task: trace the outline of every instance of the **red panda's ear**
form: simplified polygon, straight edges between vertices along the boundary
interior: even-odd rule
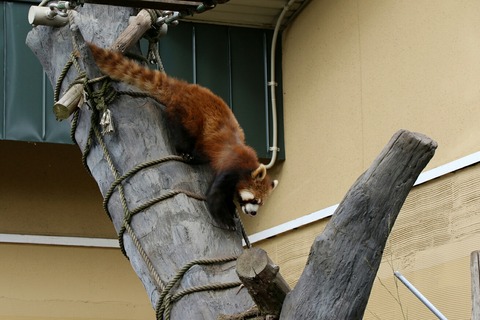
[[[278,185],[279,181],[277,180],[273,180],[272,183],[272,192]]]
[[[251,176],[253,179],[262,180],[266,177],[266,173],[267,174],[265,165],[261,164],[260,164],[258,168],[253,171],[252,170]]]

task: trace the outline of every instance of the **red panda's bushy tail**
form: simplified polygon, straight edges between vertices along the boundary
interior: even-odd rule
[[[169,79],[164,73],[146,68],[127,58],[119,52],[101,48],[91,43],[88,43],[96,63],[100,70],[105,74],[111,77],[112,79],[122,81],[135,86],[141,90],[146,92],[156,97],[160,102],[164,102],[166,93],[168,92],[168,85]]]

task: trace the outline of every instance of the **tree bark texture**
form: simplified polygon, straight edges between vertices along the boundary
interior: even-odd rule
[[[181,193],[153,205],[133,216],[131,226],[136,237],[164,284],[168,282],[184,265],[194,260],[238,255],[242,252],[241,233],[223,230],[215,226],[204,203]],[[138,165],[174,154],[166,133],[161,106],[153,100],[122,95],[116,98],[108,107],[111,112],[115,131],[103,136],[104,145],[111,156],[111,162],[107,161],[101,142],[94,136],[86,162],[104,197],[115,179],[111,164],[116,168],[119,177]],[[82,38],[103,47],[110,47],[117,37],[128,25],[129,16],[135,15],[133,9],[86,4],[73,12],[74,25],[57,28],[40,26],[34,27],[27,37],[27,44],[37,56],[54,86],[72,51],[79,56],[78,63],[90,79],[101,76],[89,54],[89,50]],[[205,194],[212,175],[208,166],[193,166],[177,161],[169,161],[141,170],[121,183],[129,210],[134,210],[150,200],[173,190],[185,190],[201,195]],[[245,311],[254,305],[246,289],[237,287],[225,290],[200,292],[186,295],[175,303],[171,312],[171,319],[216,319],[219,314],[231,314]],[[196,286],[217,283],[230,283],[239,281],[235,271],[235,261],[225,263],[193,266],[173,289],[173,293]],[[127,231],[123,238],[126,253],[133,268],[143,283],[152,305],[155,306],[161,293],[151,272],[134,244]],[[89,142],[92,110],[84,104],[79,115],[75,138],[82,151]],[[124,212],[118,186],[108,202],[108,209],[117,233],[122,229]],[[63,82],[61,92],[65,92],[69,84],[79,75],[73,66]],[[137,90],[120,83],[113,83],[116,90]],[[74,41],[78,47],[78,52],[74,51]]]
[[[312,246],[306,266],[296,286],[286,297],[280,319],[286,320],[295,319],[362,319],[388,236],[402,206],[417,177],[433,156],[437,146],[436,142],[421,134],[401,130],[395,134],[367,171],[359,177],[343,199],[323,233],[317,237]]]
[[[238,258],[236,268],[238,276],[249,292],[262,314],[277,316],[279,315],[286,295],[290,290],[290,288],[279,272],[279,267],[272,262],[265,251],[259,248],[246,249]]]

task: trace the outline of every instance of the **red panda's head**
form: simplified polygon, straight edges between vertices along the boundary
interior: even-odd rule
[[[243,213],[255,216],[260,206],[263,205],[265,200],[276,187],[278,184],[278,180],[271,180],[267,174],[266,168],[262,163],[258,168],[252,171],[251,174],[240,180],[237,187],[238,196],[237,194],[238,201]]]

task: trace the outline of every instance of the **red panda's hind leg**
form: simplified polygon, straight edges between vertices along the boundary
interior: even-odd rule
[[[235,217],[235,208],[234,199],[236,188],[240,175],[236,172],[218,172],[216,175],[207,192],[207,204],[209,211],[216,223],[217,223],[221,226],[234,231],[236,226]]]

